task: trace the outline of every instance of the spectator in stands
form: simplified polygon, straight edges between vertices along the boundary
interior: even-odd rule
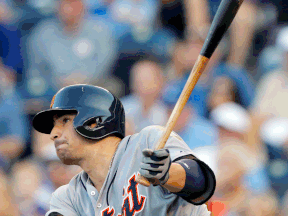
[[[233,85],[233,90],[235,94],[234,100],[241,105],[248,108],[254,96],[254,82],[249,75],[247,71],[233,66],[221,61],[226,50],[226,43],[224,40],[216,50],[196,85],[189,99],[192,103],[194,108],[198,115],[205,117],[209,117],[209,106],[208,102],[210,93],[212,89],[213,84],[218,77],[227,77]],[[173,53],[172,64],[169,68],[175,71],[169,72],[175,74],[174,78],[167,85],[164,90],[165,94],[167,94],[172,101],[179,97],[183,88],[186,83],[188,78],[200,52],[203,42],[200,38],[195,36],[192,39],[178,44]]]
[[[16,73],[17,71],[17,75],[21,76],[23,69],[23,58],[21,54],[21,35],[19,30],[17,26],[18,25],[13,22],[15,22],[15,18],[18,14],[17,15],[11,6],[10,7],[10,2],[6,0],[2,1],[1,0],[0,7],[0,57],[2,58],[3,64],[10,68],[11,69]]]
[[[220,147],[217,156],[217,170],[216,177],[218,182],[217,184],[215,193],[212,199],[212,204],[211,206],[212,214],[216,216],[229,215],[255,215],[259,216],[264,215],[276,215],[278,204],[274,196],[270,195],[269,191],[257,195],[245,185],[244,179],[247,172],[254,164],[253,155],[246,146],[235,143],[230,143]]]
[[[165,72],[169,75],[170,80],[164,88],[163,93],[165,96],[165,101],[168,102],[171,100],[171,103],[175,103],[179,97],[186,83],[192,69],[192,68],[196,61],[201,49],[202,45],[202,41],[197,39],[196,40],[188,40],[185,42],[178,42],[175,47],[170,65],[167,67],[169,71]],[[202,75],[196,85],[189,99],[192,104],[195,111],[199,116],[205,116],[207,109],[206,99],[209,92],[209,76],[205,73],[209,73],[206,70]]]
[[[217,156],[217,170],[216,175],[217,181],[217,185],[214,197],[212,201],[212,212],[217,215],[216,210],[220,213],[219,215],[225,215],[229,213],[238,213],[238,214],[242,211],[248,210],[249,201],[253,196],[243,183],[244,179],[244,175],[251,166],[250,157],[252,156],[246,146],[230,143],[224,146],[220,147]],[[221,212],[219,208],[221,208]]]
[[[211,120],[219,127],[220,137],[219,135],[220,144],[224,141],[232,141],[236,140],[237,142],[241,142],[244,146],[247,139],[247,134],[248,132],[251,128],[251,121],[250,116],[246,110],[242,107],[234,102],[227,102],[219,105],[215,107],[214,108],[211,112]]]
[[[143,60],[133,65],[131,77],[131,82],[133,86],[133,93],[121,99],[122,102],[125,109],[127,121],[134,121],[129,125],[134,125],[134,132],[138,132],[145,127],[153,124],[165,126],[167,119],[167,108],[160,99],[161,95],[161,91],[164,83],[163,71],[161,67],[158,63],[148,60]]]
[[[28,46],[29,52],[29,68],[27,74],[27,89],[29,96],[43,102],[43,106],[48,106],[49,102],[54,94],[59,88],[70,84],[81,83],[97,84],[103,86],[114,86],[111,84],[113,80],[109,79],[111,67],[114,60],[116,47],[110,30],[102,23],[91,19],[86,13],[84,1],[80,0],[61,0],[57,7],[58,11],[57,18],[54,18],[42,21],[34,30],[30,38]]]
[[[28,160],[24,160],[26,161],[19,162],[14,165],[11,173],[12,177],[12,182],[13,195],[15,198],[19,210],[21,215],[33,215],[37,216],[44,215],[42,207],[39,203],[40,200],[38,196],[37,191],[43,179],[44,174],[41,170],[38,164],[34,161]]]
[[[288,193],[287,191],[284,197],[282,202],[281,203],[281,212],[282,212],[281,216],[286,216],[288,213],[287,204],[288,206]]]
[[[226,76],[221,76],[217,78],[214,80],[212,87],[208,100],[208,110],[210,111],[217,107],[218,106],[224,103],[231,102],[235,101],[235,85],[233,81]]]
[[[256,193],[261,193],[265,192],[270,189],[268,175],[265,169],[265,164],[267,160],[267,156],[264,150],[264,147],[259,146],[256,142],[252,144],[248,143],[249,139],[249,133],[252,128],[252,124],[250,115],[244,108],[237,104],[233,102],[227,102],[229,103],[224,103],[218,106],[211,111],[211,118],[214,123],[218,126],[219,132],[219,139],[218,143],[219,149],[226,145],[230,145],[230,144],[243,146],[246,148],[248,148],[252,155],[250,159],[249,159],[252,164],[249,169],[246,170],[245,175],[245,185],[252,191]]]
[[[269,183],[274,192],[279,200],[282,201],[285,199],[285,194],[288,190],[287,179],[288,181],[288,168],[287,170],[288,164],[288,118],[278,117],[271,117],[263,122],[259,129],[260,133],[260,137],[262,142],[266,149],[268,160],[267,158],[266,167],[269,178]]]
[[[185,141],[192,150],[199,148],[215,146],[217,144],[218,136],[218,132],[217,127],[208,120],[198,115],[194,108],[192,103],[188,102],[183,109],[181,113],[173,130]],[[171,92],[165,92],[168,93],[163,95],[163,99],[168,108],[169,117],[170,116],[176,104],[178,98],[173,101],[171,99]]]
[[[0,62],[0,120],[0,165],[7,173],[10,166],[14,161],[22,152],[25,148],[25,139],[28,134],[27,130],[26,130],[28,122],[27,121],[23,114],[23,105],[15,89],[16,85],[16,78],[15,73],[8,68],[3,65],[1,61]]]
[[[95,19],[101,22],[109,28],[114,33],[112,33],[115,39],[117,39],[122,36],[128,31],[130,30],[130,27],[128,23],[124,23],[117,19],[117,12],[120,13],[122,12],[115,10],[114,12],[115,8],[114,4],[115,0],[88,0],[87,3],[87,8],[93,19]]]
[[[29,50],[27,50],[26,44],[30,35],[39,22],[46,18],[53,16],[55,11],[55,1],[51,0],[43,2],[44,1],[30,0],[9,0],[9,4],[13,12],[15,19],[14,17],[12,26],[17,27],[18,32],[18,37],[21,38],[21,58],[22,56],[21,62],[23,65],[20,64],[21,67],[14,68],[15,71],[17,71],[17,85],[22,90],[24,83],[27,69],[28,65],[28,60]],[[20,54],[20,51],[17,55],[17,58]]]
[[[22,57],[20,53],[20,36],[19,32],[15,26],[11,26],[1,25],[0,23],[0,57],[2,58],[3,64],[16,71],[19,73],[22,73],[23,66],[23,62]]]
[[[5,173],[0,168],[0,215],[6,216],[7,215],[16,216],[20,216],[18,209],[17,203],[15,202],[14,197],[11,192],[12,188],[10,184],[8,182],[9,180]]]
[[[245,67],[245,61],[252,42],[257,22],[255,22],[257,14],[257,8],[255,4],[256,3],[252,1],[244,1],[241,6],[235,19],[230,28],[231,30],[229,31],[231,44],[230,49],[230,53],[228,57],[229,63],[235,66],[240,67]],[[187,37],[191,37],[191,35],[195,30],[204,39],[206,36],[210,25],[216,13],[221,1],[219,0],[207,0],[203,1],[199,0],[195,0],[191,1],[185,1],[187,9],[186,17],[187,21]]]
[[[221,63],[216,67],[214,68],[213,75],[213,80],[217,80],[217,77],[227,77],[233,85],[234,97],[234,102],[238,103],[239,104],[245,108],[249,108],[254,98],[255,87],[255,83],[254,81],[247,71],[226,63]]]
[[[280,214],[281,210],[279,210],[279,202],[273,193],[269,192],[265,194],[257,195],[253,196],[253,198],[249,200],[249,212],[251,216],[253,215],[258,216],[268,215],[271,216],[277,216]]]
[[[288,108],[287,103],[283,102],[283,99],[288,97],[288,90],[287,86],[288,82],[288,66],[287,62],[288,54],[288,27],[284,27],[279,33],[276,40],[279,48],[281,48],[282,66],[281,68],[270,72],[263,75],[261,79],[258,83],[255,100],[253,101],[253,105],[250,110],[260,119],[265,119],[272,115],[280,117],[288,117]]]
[[[161,1],[160,10],[160,15],[161,19],[160,19],[162,27],[170,31],[172,33],[170,34],[175,34],[176,38],[181,40],[185,38],[185,30],[187,22],[186,17],[187,16],[186,12],[187,5],[185,5],[185,1],[179,0],[163,0]]]
[[[116,20],[120,23],[125,23],[132,27],[133,28],[144,28],[147,30],[155,25],[158,13],[159,8],[159,4],[157,1],[153,0],[114,0],[113,4],[111,5],[112,7],[112,15],[114,19],[115,20]],[[141,33],[145,34],[145,31]]]
[[[173,48],[175,37],[171,32],[167,31],[158,25],[159,20],[159,16],[158,12],[159,8],[159,1],[151,0],[115,0],[111,6],[111,11],[113,19],[118,22],[121,26],[125,26],[125,31],[118,39],[119,46],[117,60],[114,69],[113,74],[125,84],[125,95],[131,93],[132,87],[129,76],[132,65],[138,61],[148,58],[153,58],[162,63],[166,63],[171,56],[171,51]]]

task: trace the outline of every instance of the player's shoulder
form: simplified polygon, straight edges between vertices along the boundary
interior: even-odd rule
[[[84,174],[84,170],[73,177],[68,184],[61,186],[54,191],[53,195],[56,197],[61,198],[74,197],[75,194],[77,190],[77,187],[79,187],[81,179],[81,176]]]
[[[151,137],[157,136],[157,137],[162,135],[165,131],[165,127],[158,125],[152,125],[148,126],[142,129],[139,134],[143,134],[149,136],[153,136]],[[184,142],[182,138],[174,131],[172,131],[170,135],[170,137],[173,137],[177,139],[182,142]]]
[[[145,137],[146,141],[148,139],[153,139],[158,138],[164,133],[165,129],[163,126],[155,125],[151,125],[149,126],[148,126],[142,129],[136,136],[140,138],[143,137]]]
[[[53,193],[53,197],[59,199],[57,200],[62,200],[67,199],[67,196],[68,198],[70,194],[69,193],[69,184],[65,184],[67,185],[63,185],[56,189]]]
[[[74,192],[81,187],[82,187],[82,185],[86,182],[88,178],[88,174],[84,171],[82,169],[82,171],[74,176],[70,181],[68,185],[69,185],[69,188],[72,193],[72,191]]]
[[[151,125],[149,126],[148,126],[144,128],[139,132],[142,133],[153,133],[158,132],[162,132],[166,129],[162,126],[158,125]]]
[[[144,128],[137,134],[134,135],[135,139],[137,143],[141,143],[142,146],[143,144],[145,148],[154,148],[164,132],[165,132],[165,128],[162,126],[156,125],[152,125]],[[173,131],[172,133],[171,133],[166,145],[164,146],[169,147],[181,146],[188,149],[189,149],[187,145],[179,135]]]

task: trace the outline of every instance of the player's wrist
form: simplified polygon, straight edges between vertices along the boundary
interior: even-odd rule
[[[201,168],[197,162],[197,161],[189,159],[183,159],[176,162],[178,164],[185,170],[185,183],[183,188],[179,192],[175,193],[180,196],[185,198],[192,197],[197,198],[197,196],[199,196],[205,191],[205,187],[206,183],[205,176],[201,169]]]
[[[160,185],[165,185],[167,182],[169,178],[169,171],[168,169],[166,174],[164,174],[164,175],[160,180],[159,178]]]
[[[184,168],[179,164],[174,162],[173,162],[170,167],[169,172],[169,177],[166,183],[162,185],[165,188],[171,192],[174,193],[180,192],[183,188],[185,184],[186,176]]]

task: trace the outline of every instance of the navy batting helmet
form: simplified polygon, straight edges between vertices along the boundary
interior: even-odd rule
[[[125,136],[125,115],[123,106],[119,99],[107,90],[103,88],[95,86],[82,84],[78,84],[65,87],[58,91],[52,100],[50,109],[37,113],[33,120],[33,127],[41,133],[50,134],[54,126],[53,121],[53,116],[73,112],[77,113],[73,123],[75,130],[84,137],[92,139],[100,139],[112,134],[122,138]],[[87,127],[93,122],[97,122],[97,126],[94,128]]]

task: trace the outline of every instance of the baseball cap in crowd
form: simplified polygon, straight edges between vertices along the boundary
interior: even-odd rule
[[[249,115],[246,109],[234,102],[228,102],[218,106],[214,109],[211,112],[211,120],[217,125],[231,131],[240,133],[244,133],[248,132],[251,127],[251,120]]]
[[[288,51],[288,26],[284,27],[279,31],[279,32],[276,38],[276,42],[275,42],[277,47],[284,51]]]
[[[269,155],[267,165],[267,169],[270,180],[273,182],[273,188],[280,188],[277,192],[278,195],[283,196],[283,192],[287,191],[288,168],[287,151],[288,131],[288,118],[272,117],[264,122],[260,128],[260,137],[261,139],[267,147],[267,155]]]
[[[260,138],[266,143],[268,143],[273,146],[278,147],[282,146],[284,143],[288,141],[288,118],[276,117],[274,117],[269,119],[263,123],[260,129]]]

